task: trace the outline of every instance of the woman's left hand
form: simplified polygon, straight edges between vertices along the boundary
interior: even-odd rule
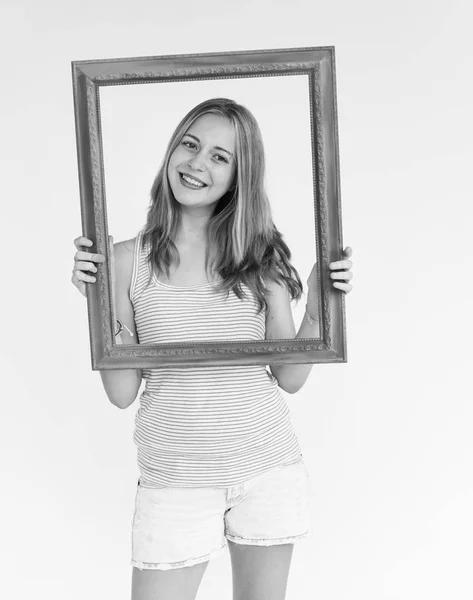
[[[350,282],[353,276],[351,269],[353,265],[352,261],[349,260],[353,253],[352,247],[347,246],[343,251],[343,260],[330,263],[328,268],[332,271],[330,277],[334,280],[332,285],[336,288],[341,290],[347,294],[352,291],[353,287],[349,282]]]
[[[330,276],[333,280],[333,285],[336,289],[340,289],[346,293],[352,292],[353,286],[349,283],[353,276],[351,269],[353,264],[350,258],[353,252],[351,247],[346,247],[343,252],[343,260],[330,263],[329,268],[331,272]],[[317,302],[318,293],[317,290],[317,263],[315,263],[313,267],[307,282],[308,286],[309,300],[314,303]]]

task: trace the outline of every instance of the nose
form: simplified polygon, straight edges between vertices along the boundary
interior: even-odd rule
[[[190,168],[196,171],[203,171],[205,168],[205,161],[202,155],[200,153],[193,156],[190,160],[189,158],[188,164]]]

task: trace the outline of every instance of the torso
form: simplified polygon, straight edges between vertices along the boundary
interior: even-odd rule
[[[226,487],[243,482],[271,468],[300,461],[301,450],[291,425],[289,410],[274,378],[264,365],[232,365],[204,366],[198,355],[195,365],[184,369],[177,367],[164,367],[142,370],[146,385],[140,397],[140,406],[135,419],[134,441],[137,445],[140,477],[152,487]],[[168,279],[149,280],[148,248],[142,249],[139,236],[135,243],[134,261],[130,294],[133,306],[140,343],[147,345],[162,344],[186,345],[245,342],[262,342],[265,338],[265,317],[248,287],[245,297],[240,299],[233,293],[219,292],[209,283],[205,274],[205,251],[195,246],[186,248],[178,246],[181,257],[179,268],[172,270]]]

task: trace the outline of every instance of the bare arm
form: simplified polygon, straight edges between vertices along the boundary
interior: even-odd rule
[[[113,245],[112,260],[112,272],[114,272],[114,297],[115,315],[130,331],[132,335],[124,328],[122,332],[117,338],[117,343],[130,344],[138,343],[135,323],[133,306],[129,297],[133,264],[133,260],[135,240],[127,240]],[[136,399],[142,380],[142,369],[121,369],[119,370],[104,370],[100,371],[103,385],[109,399],[115,406],[124,409],[131,405]]]
[[[266,298],[268,306],[266,321],[266,339],[270,340],[281,339],[296,339],[313,338],[319,333],[318,314],[318,297],[317,270],[315,264],[310,274],[307,282],[308,288],[307,309],[297,334],[295,333],[295,329],[290,302],[289,292],[284,285],[273,282],[267,282],[268,294]],[[301,389],[308,377],[312,368],[313,364],[275,364],[270,366],[271,371],[278,381],[280,387],[289,393],[294,393]],[[352,290],[352,286],[349,282],[352,278],[352,261],[348,259],[352,256],[352,247],[346,247],[343,251],[343,260],[330,263],[329,268],[334,287],[346,294]],[[311,316],[310,321],[307,312]]]
[[[278,284],[274,282],[267,282],[269,293],[266,298],[268,306],[266,321],[266,340],[309,338],[316,337],[318,330],[318,325],[309,323],[306,314],[296,335],[295,327],[290,302],[289,292],[284,284]],[[270,366],[271,373],[277,378],[280,387],[288,393],[294,393],[300,390],[306,381],[312,368],[312,364],[274,364]]]

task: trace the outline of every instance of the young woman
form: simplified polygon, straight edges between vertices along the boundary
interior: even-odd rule
[[[229,546],[232,564],[234,600],[284,600],[294,541],[308,534],[307,473],[280,388],[290,393],[298,391],[307,379],[312,365],[287,365],[247,366],[101,371],[102,380],[110,402],[126,409],[136,398],[143,377],[146,383],[137,413],[134,439],[137,445],[140,471],[132,533],[132,600],[193,600],[209,559]],[[301,297],[302,284],[290,261],[290,252],[274,224],[263,185],[264,155],[259,127],[250,111],[228,99],[212,99],[197,106],[186,115],[173,134],[151,192],[152,200],[145,228],[134,239],[112,245],[115,276],[115,306],[118,337],[122,343],[159,343],[197,341],[314,338],[317,325],[317,284],[315,267],[309,277],[306,313],[296,336],[290,301]],[[72,280],[84,296],[86,284],[95,282],[96,263],[104,262],[104,257],[84,250],[93,243],[82,236],[74,241],[77,248]],[[351,248],[345,250],[345,260],[330,264],[334,286],[345,293],[351,291]]]

